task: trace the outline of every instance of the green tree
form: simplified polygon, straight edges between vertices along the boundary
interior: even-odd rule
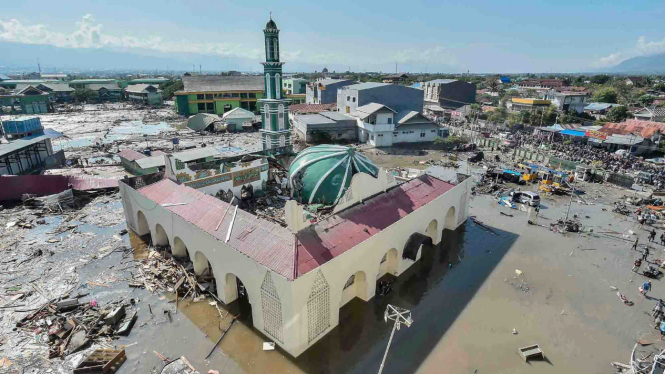
[[[654,101],[654,97],[650,95],[646,94],[639,96],[637,100],[640,104],[641,105],[645,107],[650,106]]]
[[[168,99],[172,98],[174,94],[176,91],[184,89],[184,86],[182,80],[169,80],[161,85],[160,88],[162,90],[162,94],[163,98]]]
[[[613,103],[617,103],[618,98],[619,94],[616,88],[608,87],[604,87],[599,89],[594,93],[593,98],[593,102]]]
[[[624,106],[618,106],[610,109],[607,113],[605,120],[616,123],[621,122],[628,118],[628,111],[626,107]]]
[[[599,74],[601,75],[596,75],[592,76],[590,80],[592,83],[601,84],[601,85],[607,83],[610,79],[611,77],[607,75],[603,74]]]
[[[88,88],[80,88],[75,90],[72,94],[72,95],[77,102],[86,102],[94,100],[98,97],[98,94],[94,91]]]

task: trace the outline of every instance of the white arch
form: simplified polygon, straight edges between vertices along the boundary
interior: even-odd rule
[[[265,143],[266,149],[271,149],[272,147],[272,139],[270,135],[266,135],[265,138]]]
[[[357,297],[367,302],[368,288],[366,273],[363,271],[358,271],[345,280],[345,285],[343,286],[341,298],[340,303],[340,307],[344,305],[350,301],[354,298]]]
[[[278,109],[278,124],[279,130],[284,130],[285,128],[285,115],[284,110],[285,108],[283,104],[279,104]]]
[[[274,59],[278,61],[279,61],[279,44],[277,38],[273,38],[273,47]]]
[[[210,274],[210,270],[209,262],[206,256],[201,252],[197,251],[194,256],[193,261],[195,275],[199,276],[205,274]]]
[[[275,91],[275,98],[277,99],[281,99],[281,83],[280,85],[281,78],[280,80],[281,77],[279,73],[278,73],[274,75],[275,83],[274,81]]]
[[[445,218],[445,229],[454,230],[456,229],[456,216],[455,207],[451,206],[448,211]]]
[[[272,98],[271,91],[271,78],[269,73],[266,73],[265,77],[266,87],[266,93],[267,99],[271,99]]]
[[[270,108],[269,104],[265,104],[264,107],[264,121],[265,121],[264,125],[264,129],[268,130],[272,130],[271,127],[271,119]]]
[[[137,230],[138,230],[137,234],[141,236],[145,235],[150,233],[150,230],[149,225],[145,216],[143,212],[142,211],[138,211],[137,216]]]
[[[186,257],[187,255],[187,247],[179,236],[174,238],[174,243],[172,248],[172,252],[173,256],[178,257]]]
[[[156,224],[155,229],[154,240],[154,244],[162,246],[169,245],[169,242],[168,237],[165,230],[164,229],[161,225],[162,224]]]
[[[427,228],[425,234],[431,238],[433,244],[438,244],[439,240],[438,227],[438,223],[436,219],[434,219],[429,223]]]
[[[386,274],[397,275],[398,267],[398,252],[396,248],[392,248],[386,252],[383,257],[379,265],[379,271],[377,275],[377,279],[381,277]]]

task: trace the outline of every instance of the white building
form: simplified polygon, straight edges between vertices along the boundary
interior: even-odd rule
[[[439,126],[417,111],[405,110],[397,112],[384,105],[375,103],[371,103],[363,106],[357,107],[355,111],[348,115],[357,119],[358,133],[358,137],[359,141],[368,143],[375,147],[388,147],[398,143],[426,142],[433,141],[438,135]]]
[[[461,174],[448,181],[426,174],[398,185],[393,175],[377,168],[350,148],[335,146],[322,146],[296,157],[290,171],[290,181],[317,196],[337,196],[333,212],[316,222],[295,199],[288,201],[285,214],[286,227],[260,218],[167,177],[160,180],[153,175],[122,180],[119,184],[128,227],[140,235],[149,235],[156,245],[170,245],[174,256],[188,256],[193,262],[196,275],[212,271],[218,296],[225,303],[246,302],[250,305],[254,327],[293,356],[298,356],[341,323],[339,309],[353,298],[369,301],[376,293],[376,280],[385,274],[398,276],[419,260],[423,251],[430,251],[441,239],[443,230],[454,230],[466,221],[472,181]],[[319,167],[319,174],[309,172],[300,174],[305,167]],[[241,286],[246,291],[240,299],[238,290]],[[307,178],[318,174],[318,181]]]
[[[543,99],[551,101],[551,104],[555,106],[560,110],[565,111],[575,111],[576,113],[580,113],[584,112],[586,105],[587,107],[586,99],[588,95],[587,93],[574,92],[561,92],[550,90],[543,95]]]

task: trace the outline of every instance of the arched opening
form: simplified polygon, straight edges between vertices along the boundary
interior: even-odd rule
[[[194,254],[193,264],[194,268],[194,272],[197,276],[208,275],[213,275],[212,268],[206,256],[202,252],[198,251]]]
[[[415,233],[410,236],[405,245],[403,253],[403,259],[407,259],[412,261],[416,261],[420,258],[421,254],[421,248],[427,247],[431,248],[433,245],[432,239],[428,236],[419,233]]]
[[[445,220],[445,229],[451,230],[455,230],[456,228],[456,216],[455,207],[453,206],[451,207],[450,207],[446,215]]]
[[[384,254],[379,265],[379,270],[376,281],[376,287],[375,296],[380,297],[388,295],[392,290],[392,285],[395,281],[398,273],[398,253],[396,249],[392,248]]]
[[[187,251],[187,247],[184,243],[179,237],[175,237],[174,239],[174,243],[172,248],[172,252],[175,257],[186,257],[188,252]]]
[[[142,211],[138,211],[137,216],[137,228],[138,232],[136,233],[140,236],[144,235],[149,234],[150,230],[149,229],[149,225],[145,216],[143,212]]]
[[[429,224],[426,230],[426,235],[430,237],[432,241],[433,245],[439,242],[438,223],[436,220],[432,220]]]
[[[379,267],[379,272],[377,278],[380,278],[386,274],[397,275],[398,267],[398,253],[396,249],[392,248],[384,254],[381,260]]]
[[[342,296],[340,304],[340,307],[344,305],[354,298],[357,297],[363,300],[367,301],[367,285],[366,274],[362,271],[358,271],[352,275],[347,279],[342,291]]]
[[[224,297],[224,302],[231,307],[230,311],[235,314],[240,315],[239,319],[244,322],[251,324],[252,322],[252,310],[249,298],[248,291],[241,280],[234,273],[228,273],[225,278]]]
[[[159,224],[157,224],[155,229],[154,240],[154,244],[158,246],[168,246],[169,244],[168,236],[167,236],[166,232],[163,227]]]

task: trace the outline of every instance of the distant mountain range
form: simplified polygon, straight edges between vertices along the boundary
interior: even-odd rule
[[[607,70],[608,72],[621,73],[639,73],[643,74],[654,73],[658,74],[665,73],[665,53],[648,56],[641,56],[628,59],[613,67]]]

